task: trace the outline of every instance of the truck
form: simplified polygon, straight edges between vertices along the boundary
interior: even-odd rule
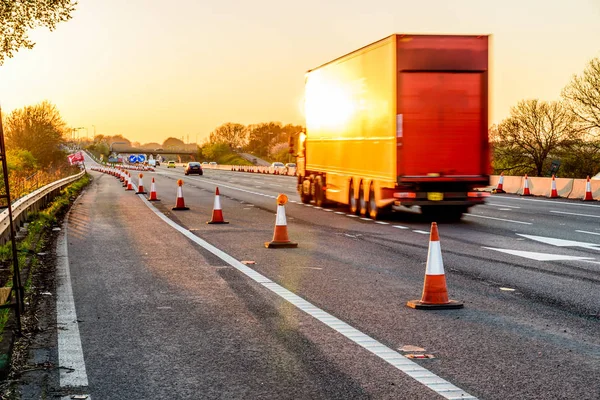
[[[291,144],[290,153],[297,145],[297,190],[303,203],[313,203],[319,207],[329,202],[346,205],[351,213],[376,219],[390,211],[419,206],[422,214],[437,218],[459,219],[472,206],[484,203],[488,193],[477,189],[488,186],[491,169],[488,134],[488,35],[430,35],[394,34],[306,72],[305,80],[305,128]]]

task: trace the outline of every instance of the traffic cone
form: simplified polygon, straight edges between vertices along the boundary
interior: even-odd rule
[[[552,175],[551,186],[551,191],[550,198],[557,198],[559,197],[557,191],[555,177],[555,175]]]
[[[587,176],[586,189],[585,195],[583,199],[585,201],[592,201],[594,200],[591,189],[591,183],[590,178],[591,177]]]
[[[189,208],[185,206],[185,204],[182,191],[183,182],[180,178],[177,182],[178,186],[176,203],[175,207],[172,208],[172,210],[189,210]]]
[[[133,190],[132,181],[131,175],[128,174],[127,185],[126,190],[129,191]]]
[[[271,242],[265,242],[265,248],[294,248],[299,245],[290,241],[288,235],[287,228],[287,224],[285,212],[285,205],[288,199],[285,194],[280,194],[277,198],[277,210],[276,221],[273,238]]]
[[[138,185],[138,189],[137,194],[145,194],[148,192],[145,192],[143,184],[143,175],[141,172],[138,176],[139,178]]]
[[[156,189],[155,184],[155,180],[153,177],[152,179],[150,193],[149,199],[147,200],[152,201],[160,201],[157,197]]]
[[[525,179],[523,192],[522,196],[530,196],[531,194],[529,189],[528,178],[527,173],[524,178]]]
[[[464,303],[453,300],[449,300],[447,290],[439,237],[437,223],[433,222],[431,226],[430,238],[423,291],[421,300],[413,300],[407,302],[407,306],[416,309],[449,309],[462,308]]]
[[[504,176],[503,171],[500,176],[498,184],[496,190],[495,188],[495,193],[505,193],[504,189],[503,191],[503,186]]]
[[[220,196],[218,187],[216,187],[213,212],[211,221],[208,221],[207,224],[227,224],[230,222],[224,221],[224,220],[222,211],[220,203]]]
[[[126,188],[128,183],[128,172],[126,171],[124,171],[124,179],[122,185],[122,186]]]

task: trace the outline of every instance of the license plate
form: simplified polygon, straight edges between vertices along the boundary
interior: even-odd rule
[[[443,193],[437,192],[428,192],[427,195],[427,199],[431,201],[442,201],[443,199]]]

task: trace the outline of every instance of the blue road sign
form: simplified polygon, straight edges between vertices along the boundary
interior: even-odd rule
[[[142,154],[139,154],[137,157],[138,162],[142,163],[145,162],[146,158],[146,156]]]
[[[129,163],[133,163],[137,162],[137,156],[135,155],[130,155],[128,159],[129,161]]]

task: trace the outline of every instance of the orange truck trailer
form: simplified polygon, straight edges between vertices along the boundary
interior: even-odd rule
[[[314,202],[318,207],[328,202],[347,204],[351,213],[367,215],[374,219],[389,210],[420,205],[422,213],[429,216],[456,219],[474,205],[483,203],[487,194],[475,189],[489,185],[490,166],[488,132],[488,36],[452,35],[409,35],[395,34],[306,72],[305,103],[306,131],[299,135],[297,161],[298,192],[303,203]]]

